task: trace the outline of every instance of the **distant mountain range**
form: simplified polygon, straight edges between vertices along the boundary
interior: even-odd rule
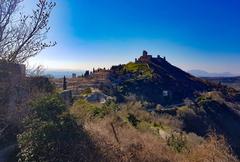
[[[187,72],[197,77],[233,77],[238,75],[235,75],[229,72],[217,73],[211,73],[206,71],[195,69],[197,70],[191,70]]]

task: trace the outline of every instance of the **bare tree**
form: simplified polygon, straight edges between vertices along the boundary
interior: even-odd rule
[[[0,0],[0,61],[12,63],[24,63],[28,59],[36,55],[44,49],[48,47],[54,46],[57,42],[53,42],[46,43],[45,41],[48,31],[49,33],[50,28],[48,25],[50,15],[52,10],[56,4],[47,0],[38,0],[37,7],[34,11],[33,9],[32,15],[23,15],[22,13],[18,13],[20,3],[25,0]]]
[[[36,77],[43,76],[45,71],[44,66],[43,65],[40,65],[36,66],[31,66],[33,67],[27,66],[27,71],[26,69],[27,76],[32,77]]]

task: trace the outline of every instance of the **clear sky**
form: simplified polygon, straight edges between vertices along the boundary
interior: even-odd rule
[[[30,60],[30,64],[41,64],[50,69],[91,69],[94,67],[109,67],[115,64],[125,63],[141,55],[142,50],[146,50],[153,55],[159,55],[166,56],[168,61],[177,66],[185,70],[200,69],[212,72],[223,72],[227,71],[240,75],[240,0],[55,0],[57,4],[50,20],[51,31],[47,39],[57,41],[57,46],[44,51],[38,56]],[[28,10],[33,7],[36,0],[25,0],[25,9]]]

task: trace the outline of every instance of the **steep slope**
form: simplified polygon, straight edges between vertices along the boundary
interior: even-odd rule
[[[155,58],[150,55],[149,56],[145,50],[142,56],[134,61],[127,64],[112,67],[111,71],[112,75],[111,80],[117,85],[116,89],[118,96],[126,96],[131,94],[135,95],[141,99],[152,103],[165,105],[169,105],[178,103],[182,102],[184,98],[192,98],[196,92],[208,91],[218,87],[216,85],[208,82],[201,79],[195,77],[172,65],[163,58],[159,56]]]
[[[201,136],[206,136],[210,130],[214,130],[217,134],[224,135],[225,139],[231,146],[234,152],[240,157],[240,138],[239,140],[240,134],[240,109],[239,100],[227,96],[220,92],[216,91],[211,91],[213,92],[204,93],[199,96],[191,106],[187,106],[183,109],[178,107],[177,114],[184,123],[184,130],[187,132],[193,132]]]

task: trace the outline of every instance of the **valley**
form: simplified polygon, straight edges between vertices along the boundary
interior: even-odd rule
[[[216,83],[220,83],[227,86],[234,88],[238,90],[240,90],[240,77],[205,77],[202,79],[205,79]]]

